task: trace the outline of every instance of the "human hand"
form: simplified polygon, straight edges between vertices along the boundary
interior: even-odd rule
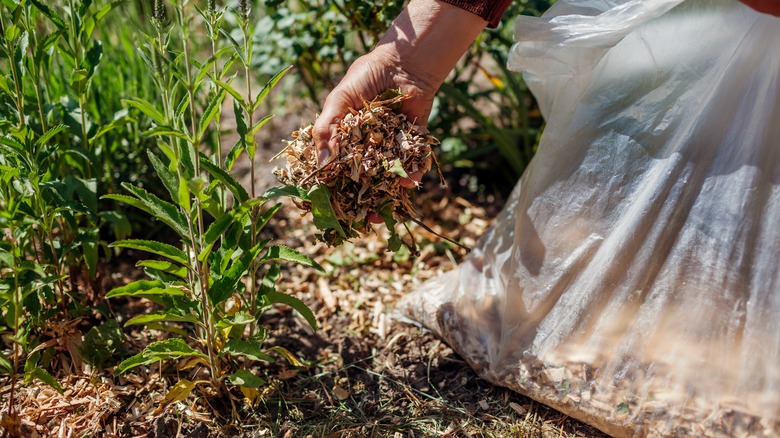
[[[339,84],[326,99],[322,112],[315,122],[312,133],[318,153],[319,165],[327,163],[330,157],[338,152],[334,134],[339,120],[348,113],[350,108],[359,109],[363,107],[363,100],[370,100],[391,88],[397,88],[410,97],[402,103],[401,109],[415,125],[426,126],[435,93],[457,61],[487,23],[475,15],[453,5],[437,0],[412,0],[393,22],[376,48],[356,61]]]
[[[327,97],[322,112],[315,122],[312,134],[318,154],[318,165],[323,166],[339,153],[335,136],[339,121],[352,109],[363,108],[363,101],[373,99],[388,89],[397,88],[410,97],[403,101],[400,109],[413,123],[425,127],[430,113],[435,93],[450,71],[487,22],[468,11],[439,0],[412,0],[393,22],[385,35],[374,50],[355,61],[339,84]],[[421,179],[422,173],[411,173],[409,178],[401,181],[402,185],[411,188]],[[376,214],[370,213],[368,219],[373,222],[382,222]]]
[[[337,87],[330,93],[325,102],[322,113],[316,120],[311,132],[318,152],[318,164],[323,166],[339,153],[336,133],[339,122],[350,110],[362,108],[364,101],[373,99],[388,89],[400,89],[408,98],[402,101],[400,109],[411,122],[420,126],[425,126],[432,106],[434,96],[439,84],[432,85],[425,79],[417,76],[404,67],[403,63],[393,51],[380,47],[355,61]],[[409,172],[409,178],[402,178],[399,183],[405,188],[414,188],[422,177],[422,172]],[[383,223],[383,219],[372,211],[367,218],[371,223]]]
[[[332,156],[338,155],[338,146],[335,135],[339,120],[351,109],[363,108],[363,101],[373,99],[388,89],[397,88],[410,97],[401,103],[401,111],[415,124],[425,127],[432,105],[434,96],[439,84],[431,85],[425,80],[408,71],[396,54],[380,47],[355,61],[337,87],[330,93],[325,102],[322,113],[315,122],[312,133],[318,153],[319,166],[326,164]],[[407,188],[415,188],[415,181],[421,181],[422,172],[411,172],[409,178],[401,178],[401,185]],[[372,222],[381,222],[381,218],[376,217]]]
[[[403,101],[400,109],[413,124],[425,126],[430,113],[435,93],[441,83],[432,83],[430,79],[415,72],[413,66],[407,66],[402,58],[391,46],[380,46],[355,61],[339,84],[327,97],[322,112],[315,122],[312,133],[318,153],[318,161],[321,166],[327,163],[331,157],[338,153],[335,135],[339,120],[352,109],[363,108],[363,101],[374,99],[388,89],[399,89],[410,98]]]

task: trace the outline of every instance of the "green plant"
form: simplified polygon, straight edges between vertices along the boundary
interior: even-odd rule
[[[360,0],[319,0],[311,2],[268,0],[266,14],[260,19],[253,34],[254,52],[252,67],[266,74],[272,74],[290,63],[296,67],[297,84],[302,84],[307,97],[317,105],[324,96],[324,92],[332,88],[355,59],[375,46],[391,21],[401,10],[404,2]]]
[[[155,33],[145,36],[144,57],[160,90],[162,109],[142,98],[127,99],[127,103],[153,120],[156,125],[145,134],[155,138],[162,154],[149,153],[150,161],[170,197],[171,203],[131,184],[122,184],[129,195],[109,194],[103,198],[123,202],[147,212],[170,228],[181,243],[181,248],[158,241],[133,239],[114,242],[113,247],[142,250],[162,258],[138,262],[150,278],[113,289],[106,297],[144,297],[161,305],[161,310],[132,318],[126,325],[140,324],[166,330],[177,336],[148,345],[144,350],[119,364],[115,373],[123,373],[135,367],[166,360],[188,359],[191,364],[203,364],[208,371],[208,380],[179,380],[170,397],[185,397],[201,382],[220,390],[226,385],[237,386],[250,393],[264,382],[241,365],[243,360],[272,360],[268,353],[276,352],[296,363],[294,355],[280,347],[264,348],[265,333],[257,319],[275,303],[291,305],[316,329],[316,322],[312,313],[301,300],[274,290],[280,274],[279,261],[287,261],[323,269],[310,258],[284,245],[272,245],[269,239],[259,239],[259,233],[279,208],[279,204],[269,205],[269,199],[246,191],[228,172],[244,151],[253,164],[256,149],[255,134],[268,120],[268,116],[256,120],[254,113],[286,70],[272,77],[257,95],[251,91],[251,39],[239,41],[222,31],[229,43],[226,49],[216,49],[216,24],[223,13],[212,4],[198,11],[212,42],[212,56],[205,62],[196,61],[188,46],[193,18],[187,1],[171,1],[174,18],[168,21],[164,2],[157,0],[152,23]],[[216,150],[208,131],[219,117],[221,105],[228,95],[233,99],[239,139],[223,162],[217,154],[208,157],[202,150]],[[246,1],[240,1],[236,12],[242,36],[250,35],[249,14],[252,6]],[[232,86],[235,74],[228,76],[235,59],[240,61],[237,73],[244,73],[245,95]],[[257,284],[256,276],[264,268],[261,284]],[[193,330],[182,330],[181,324],[189,325]],[[223,61],[222,68],[215,69],[214,64]],[[229,192],[233,202],[228,202],[225,192]],[[254,179],[254,164],[249,165]]]
[[[65,92],[50,74],[56,53],[66,58],[76,50],[66,35],[72,28],[49,6],[36,0],[24,1],[5,0],[0,17],[0,59],[7,68],[0,78],[0,165],[3,171],[0,181],[0,220],[5,231],[0,242],[0,266],[6,272],[0,285],[0,302],[11,343],[12,363],[3,361],[2,370],[10,374],[13,388],[22,361],[26,380],[38,378],[59,389],[59,385],[44,368],[52,362],[53,348],[42,346],[41,332],[53,318],[64,319],[83,311],[75,279],[84,266],[91,280],[96,276],[99,243],[98,230],[102,220],[98,214],[97,181],[91,174],[87,150],[81,143],[89,141],[85,129],[81,129],[81,139],[75,140],[52,101],[55,93],[75,93],[81,102],[86,102],[90,80],[98,68],[100,43],[92,38],[91,32],[78,33],[81,50],[87,42],[93,46],[73,58],[70,88]],[[69,17],[83,26],[94,26],[112,8],[111,4],[94,13],[88,2],[82,2],[79,8],[71,8]],[[13,419],[13,389],[9,401],[9,417]],[[104,134],[114,127],[103,127]],[[86,116],[82,110],[82,127]]]
[[[535,102],[520,75],[506,68],[508,54],[514,42],[512,38],[514,19],[518,14],[539,15],[553,3],[548,0],[526,0],[513,2],[497,29],[482,32],[467,54],[440,89],[429,123],[430,130],[442,140],[441,162],[450,167],[465,169],[482,168],[495,180],[497,173],[504,176],[498,182],[501,186],[511,188],[535,153],[542,126],[541,116],[535,108]],[[463,123],[469,118],[472,123]]]

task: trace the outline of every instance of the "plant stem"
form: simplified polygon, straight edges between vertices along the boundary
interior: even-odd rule
[[[19,353],[18,336],[20,320],[20,309],[22,302],[22,295],[20,286],[18,282],[18,275],[13,275],[14,287],[13,297],[14,307],[14,333],[12,346],[13,348],[13,367],[10,378],[11,379],[8,403],[8,415],[12,420],[11,424],[16,428],[16,423],[15,419],[16,415],[14,411],[15,387],[19,362]],[[12,236],[10,240],[11,249],[11,253],[14,258],[17,258],[17,250],[15,247],[15,240]],[[20,432],[17,430],[4,431],[3,437],[8,432],[13,435]],[[9,227],[10,234],[13,236],[13,228]],[[14,264],[18,262],[15,259]]]
[[[216,129],[216,154],[218,165],[221,169],[225,170],[222,159],[221,132],[221,127],[219,121],[220,117],[218,114],[214,121]],[[219,79],[219,73],[217,65],[217,61],[215,58],[213,65],[212,64],[214,79]],[[223,189],[220,193],[220,198],[221,204],[223,207],[227,204],[226,191]],[[212,49],[212,56],[216,56],[216,40],[212,37],[211,45]],[[216,87],[215,83],[212,83],[212,90],[216,91]],[[212,22],[212,29],[217,23]]]
[[[15,67],[16,63],[13,47],[9,47],[9,41],[5,39],[5,44],[3,45],[6,56],[9,60],[9,64],[13,79],[16,93],[16,104],[19,117],[19,129],[21,130],[25,127],[24,106],[24,101],[20,82],[21,78],[19,78]],[[0,16],[0,35],[5,36],[5,30],[2,18]]]
[[[244,41],[244,69],[247,93],[247,97],[246,102],[248,106],[244,109],[247,113],[249,132],[251,133],[254,124],[252,106],[252,95],[250,66],[251,52],[249,36],[248,20],[242,20],[241,25]],[[253,317],[249,327],[249,337],[254,336],[256,327],[255,315],[257,304],[256,278],[257,264],[254,258],[250,264],[249,292],[250,296],[250,309]],[[248,154],[250,162],[250,195],[253,200],[256,196],[256,170],[254,153]],[[251,223],[251,247],[254,248],[257,243],[256,216],[254,208],[249,216]],[[248,146],[248,150],[254,151],[255,136],[252,133],[250,138],[246,140],[252,144]]]
[[[79,86],[79,101],[81,120],[81,127],[83,146],[86,153],[88,157],[90,153],[90,147],[87,135],[86,118],[86,90],[82,90]],[[91,160],[86,160],[86,164],[85,168],[86,178],[91,178],[92,174],[92,165]]]
[[[216,333],[215,333],[213,312],[208,297],[208,283],[209,275],[207,262],[198,260],[197,255],[203,247],[203,237],[204,233],[202,207],[199,194],[195,194],[195,213],[197,225],[197,241],[190,220],[190,233],[193,247],[198,249],[193,251],[196,270],[200,286],[201,302],[204,323],[207,331],[207,349],[210,363],[212,382],[218,387],[218,379],[220,375],[219,365],[214,354]],[[195,85],[192,78],[188,47],[188,21],[185,17],[183,3],[179,3],[179,13],[181,20],[181,29],[184,58],[184,66],[186,74],[188,96],[190,100],[190,124],[195,171],[195,177],[200,179],[199,149],[200,139],[197,130],[195,108]],[[188,217],[190,212],[186,212]]]

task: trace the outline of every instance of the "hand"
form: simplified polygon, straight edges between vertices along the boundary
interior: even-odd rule
[[[373,99],[386,90],[392,88],[400,88],[402,92],[411,97],[402,102],[401,110],[411,122],[420,126],[425,126],[430,113],[435,93],[441,83],[416,73],[406,66],[404,60],[389,46],[380,46],[355,61],[339,84],[328,96],[324,105],[322,114],[316,119],[312,133],[318,153],[318,160],[320,165],[327,163],[330,157],[338,153],[335,134],[340,119],[352,109],[363,108],[363,101]]]
[[[437,0],[411,0],[407,6],[393,22],[385,35],[374,50],[355,61],[339,84],[327,97],[321,114],[314,123],[312,134],[318,154],[318,162],[321,167],[338,154],[338,146],[334,137],[340,120],[349,110],[363,108],[363,100],[370,100],[391,88],[397,88],[411,97],[402,102],[401,110],[415,124],[425,126],[430,113],[435,93],[454,65],[485,26],[487,22],[473,14],[450,4]],[[423,175],[414,172],[400,182],[406,187],[413,188]],[[382,219],[374,213],[368,213],[368,221],[381,224]]]
[[[327,163],[331,156],[337,153],[337,146],[333,136],[339,120],[351,109],[361,109],[364,100],[371,100],[389,88],[399,88],[411,97],[402,103],[401,109],[415,124],[426,126],[435,93],[455,64],[487,23],[477,16],[453,5],[437,0],[412,0],[393,22],[376,48],[356,61],[339,84],[326,99],[322,112],[315,122],[312,133],[318,153],[319,165]]]

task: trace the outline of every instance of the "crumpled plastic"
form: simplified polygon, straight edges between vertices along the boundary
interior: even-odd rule
[[[757,12],[736,1],[724,0],[559,0],[542,18],[518,17],[509,68],[522,70],[547,122],[538,150],[495,223],[458,268],[428,282],[399,302],[399,311],[442,336],[484,379],[517,391],[616,436],[780,436],[780,48],[780,19]]]

